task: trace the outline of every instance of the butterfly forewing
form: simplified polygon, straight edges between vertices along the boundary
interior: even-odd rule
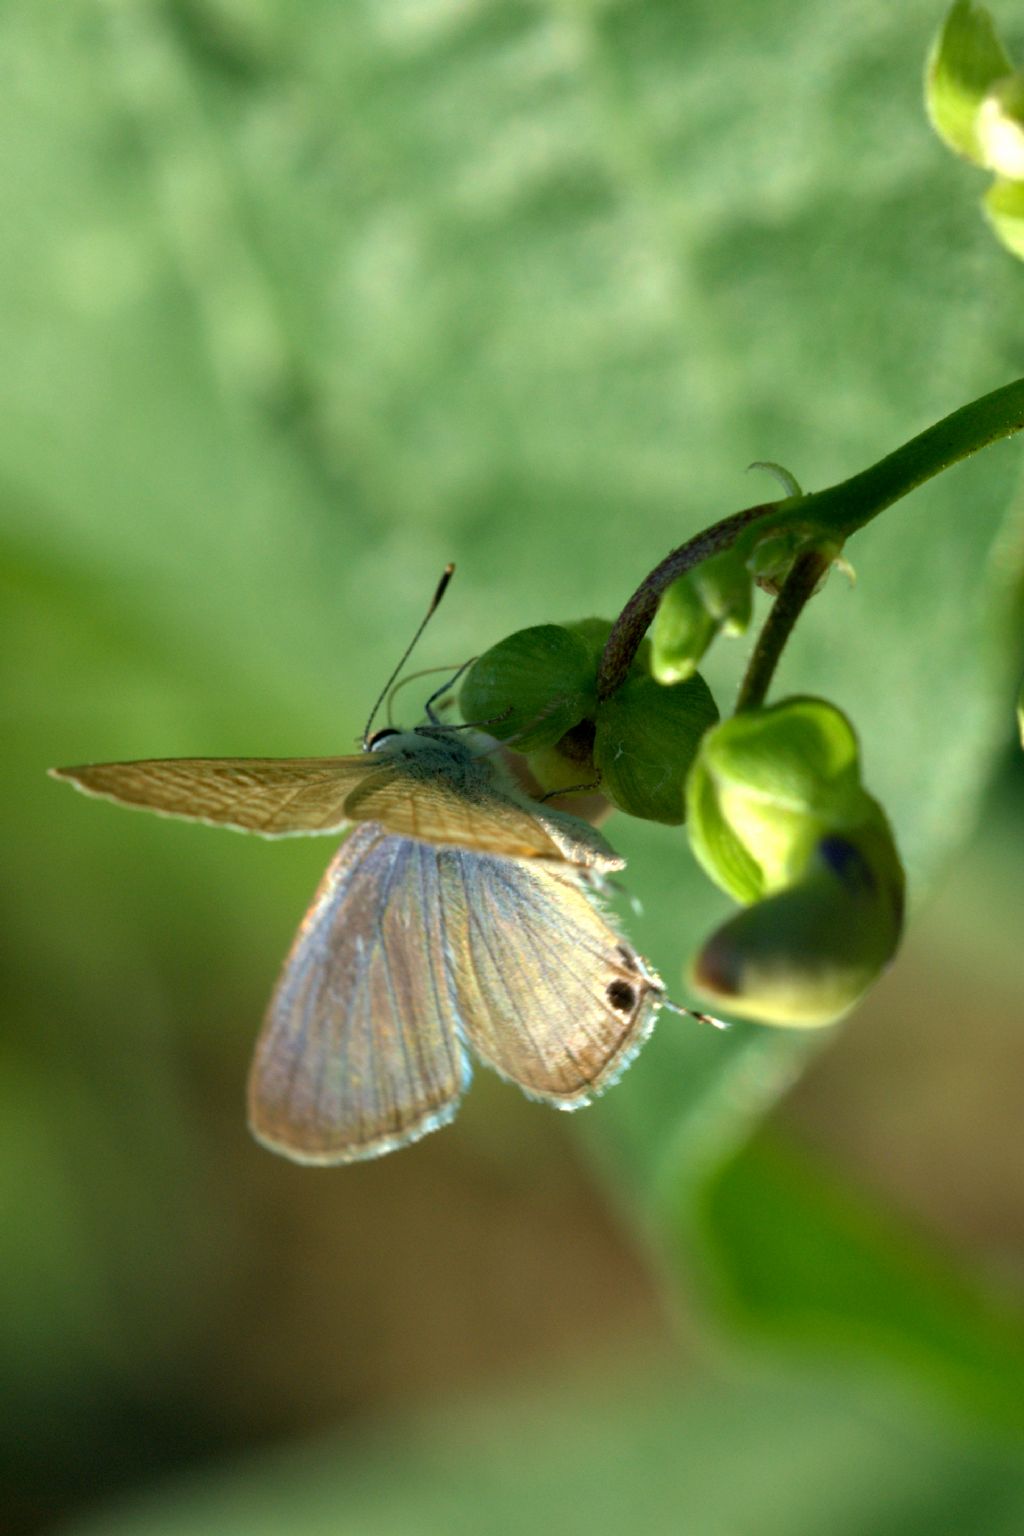
[[[395,758],[393,773],[366,778],[349,796],[345,809],[351,821],[380,821],[391,831],[437,845],[460,847],[512,858],[540,858],[608,870],[623,868],[624,862],[594,828],[576,818],[526,800],[504,786],[498,769],[490,755],[477,753],[453,735],[438,736],[422,743],[420,752]]]
[[[370,824],[356,829],[333,860],[285,964],[258,1043],[250,1079],[250,1124],[258,1139],[298,1161],[341,1164],[391,1151],[450,1121],[470,1075],[458,1037],[453,997],[445,966],[443,919],[437,891],[436,851]]]
[[[381,821],[393,832],[438,845],[464,846],[512,857],[561,857],[559,849],[538,820],[510,801],[494,800],[471,802],[445,779],[419,780],[407,773],[384,780],[378,778],[360,786],[350,795],[345,809],[353,821]]]
[[[362,780],[393,771],[386,761],[365,753],[341,757],[278,759],[164,759],[87,765],[50,770],[55,777],[66,779],[88,794],[163,814],[256,833],[268,837],[332,832],[345,825],[344,803],[347,796]]]
[[[623,1072],[651,1030],[662,994],[661,984],[611,928],[588,888],[562,866],[536,865],[448,850],[438,854],[441,902],[450,963],[464,1038],[474,1054],[529,1094],[568,1108],[580,1106]]]

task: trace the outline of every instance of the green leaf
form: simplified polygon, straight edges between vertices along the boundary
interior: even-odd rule
[[[649,1536],[728,1536],[741,1532],[763,1536],[900,1531],[901,1536],[933,1536],[950,1528],[992,1536],[1019,1536],[1024,1487],[1019,1448],[997,1432],[949,1422],[877,1372],[844,1372],[831,1360],[782,1369],[761,1361],[753,1370],[730,1358],[728,1370],[712,1377],[702,1361],[686,1362],[684,1383],[670,1350],[645,1366],[602,1360],[598,1349],[586,1372],[559,1370],[556,1382],[516,1384],[518,1388],[412,1410],[361,1433],[333,1432],[262,1455],[250,1454],[136,1495],[62,1525],[70,1536],[191,1536],[211,1530],[225,1536],[337,1536],[339,1528],[366,1536],[454,1536],[486,1529],[488,1536],[521,1536],[526,1529],[575,1536],[616,1536],[638,1526]]]
[[[665,685],[635,669],[613,695],[599,704],[593,755],[602,777],[602,788],[618,807],[632,816],[677,826],[684,820],[684,785],[704,733],[718,720],[718,709],[706,683],[699,673],[674,685]]]
[[[525,754],[552,745],[594,709],[596,672],[591,652],[583,640],[566,628],[548,623],[518,631],[489,649],[472,667],[460,689],[460,708],[464,721],[485,723],[487,731]]]
[[[991,16],[987,9],[971,0],[955,0],[931,51],[926,74],[926,104],[933,127],[946,144],[955,152],[981,165],[989,164],[984,144],[979,137],[978,115],[983,102],[996,82],[1012,73],[1013,66],[995,31]]]
[[[995,1299],[946,1252],[791,1145],[762,1134],[724,1164],[703,1189],[694,1216],[706,1276],[720,1306],[736,1325],[778,1341],[855,1357],[867,1354],[914,1369],[947,1397],[1020,1434],[1024,1429],[1024,1402],[1019,1388],[1024,1371],[1024,1313]],[[691,1213],[681,1212],[682,1229],[688,1228]]]

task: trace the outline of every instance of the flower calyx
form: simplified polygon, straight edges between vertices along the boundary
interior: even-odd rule
[[[534,779],[546,794],[596,784],[614,805],[628,814],[668,824],[679,824],[684,818],[683,786],[704,732],[718,720],[718,709],[704,679],[697,674],[665,687],[651,673],[651,645],[643,642],[622,685],[606,698],[598,700],[597,681],[601,655],[612,627],[607,620],[589,619],[566,624],[543,624],[518,631],[484,652],[468,673],[460,693],[460,709],[465,721],[478,722],[515,752],[524,754]]]

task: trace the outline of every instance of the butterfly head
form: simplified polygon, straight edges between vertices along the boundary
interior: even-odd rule
[[[387,751],[393,750],[389,743],[395,739],[407,734],[393,727],[385,727],[374,732],[363,741],[363,750],[368,752]]]
[[[413,759],[463,758],[472,754],[472,745],[453,728],[432,724],[416,727],[411,730],[403,730],[390,726],[379,729],[366,738],[363,745],[364,751],[406,761]]]

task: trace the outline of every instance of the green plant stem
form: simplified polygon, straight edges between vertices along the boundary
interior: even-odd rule
[[[606,642],[599,669],[597,691],[599,701],[610,696],[624,681],[644,635],[655,615],[661,595],[677,578],[718,552],[732,545],[743,530],[775,507],[778,503],[762,503],[735,513],[714,524],[671,552],[648,575],[632,595],[616,620]]]
[[[795,521],[813,526],[836,546],[922,483],[994,442],[1024,429],[1024,379],[1017,380],[960,408],[866,470],[837,485],[795,501],[767,503],[735,513],[708,528],[671,553],[644,579],[627,603],[612,628],[599,666],[598,699],[608,698],[622,684],[656,610],[661,595],[675,579],[710,556],[745,539],[752,543],[774,529],[788,527]]]
[[[935,475],[1001,439],[1024,429],[1024,379],[1019,379],[958,409],[866,470],[837,485],[808,496],[800,503],[800,517],[821,525],[844,540],[898,500]]]
[[[782,651],[802,610],[813,594],[831,562],[829,555],[812,550],[798,557],[784,583],[761,630],[738,694],[735,710],[736,714],[758,708],[763,702]]]

